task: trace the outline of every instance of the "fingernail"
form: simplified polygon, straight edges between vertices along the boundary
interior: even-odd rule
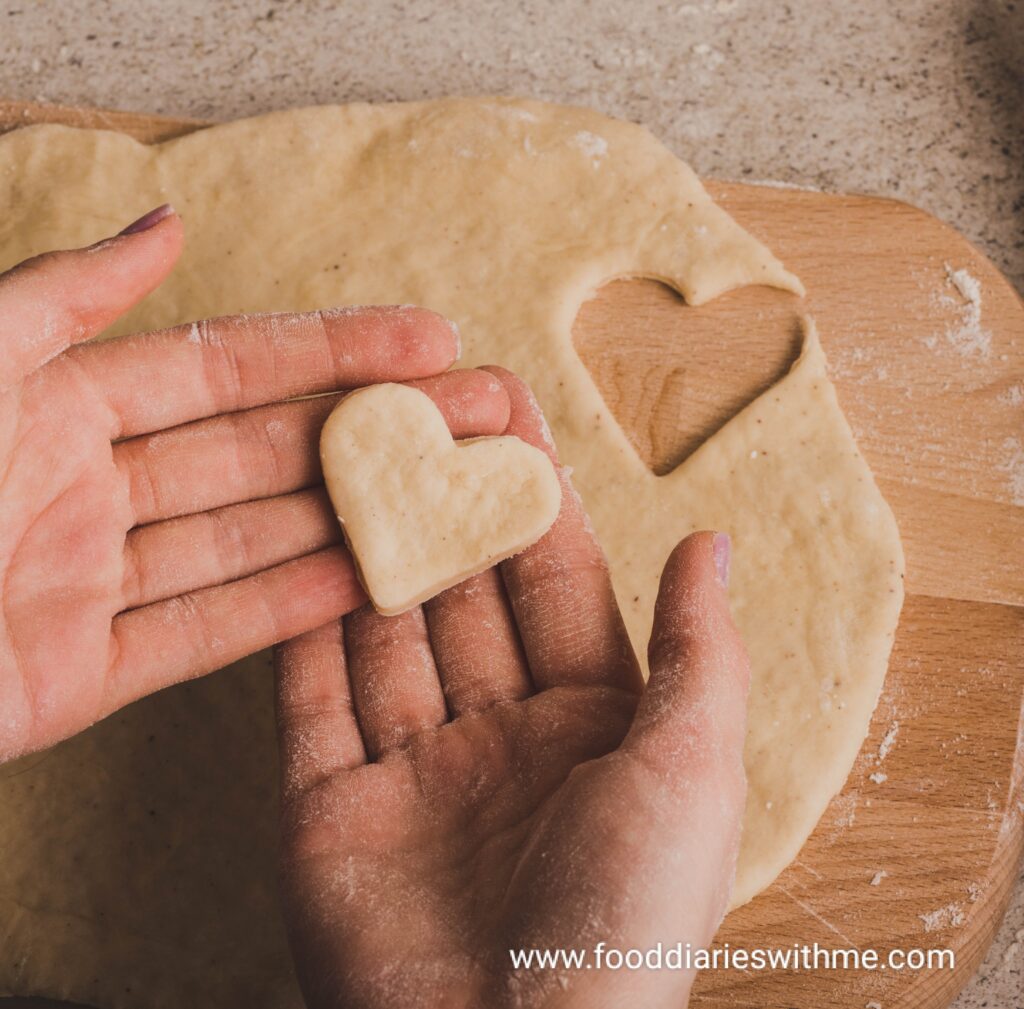
[[[728,534],[720,532],[715,534],[713,541],[713,555],[719,582],[724,587],[728,587],[729,580],[731,553],[731,542]]]
[[[117,237],[136,234],[148,230],[175,212],[171,204],[166,203],[150,211],[129,225],[118,233]]]

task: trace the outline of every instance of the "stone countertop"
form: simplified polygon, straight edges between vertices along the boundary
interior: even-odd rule
[[[774,180],[826,190],[865,192],[902,199],[931,211],[975,241],[1024,292],[1024,0],[696,0],[686,3],[622,0],[575,0],[558,4],[533,0],[367,0],[339,5],[321,0],[124,0],[0,1],[0,97],[225,120],[301,104],[428,98],[452,94],[508,93],[581,104],[644,123],[703,176],[746,181]],[[959,1009],[1021,1009],[1024,984],[1024,876],[985,964],[954,1005]]]

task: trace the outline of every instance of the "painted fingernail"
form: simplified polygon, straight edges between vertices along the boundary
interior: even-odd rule
[[[728,534],[720,532],[715,534],[713,541],[713,555],[719,583],[724,587],[728,587],[729,580],[731,553],[731,541]]]
[[[174,213],[174,208],[168,202],[150,211],[129,225],[118,233],[117,237],[136,234],[148,230]]]

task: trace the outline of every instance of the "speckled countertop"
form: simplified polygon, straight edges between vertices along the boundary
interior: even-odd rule
[[[118,3],[101,0],[1,0],[0,5],[0,97],[224,119],[300,104],[435,97],[447,94],[509,93],[590,105],[610,114],[644,122],[704,176],[751,181],[773,179],[830,190],[858,191],[902,198],[936,214],[972,238],[1024,291],[1024,0],[696,0],[685,4],[646,0],[578,0],[563,3],[490,0],[366,0],[339,5],[319,0],[128,0]],[[1024,877],[982,970],[956,1002],[957,1009],[1020,1009],[1024,1002]]]

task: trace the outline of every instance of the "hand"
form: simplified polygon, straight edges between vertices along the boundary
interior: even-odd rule
[[[428,311],[385,309],[229,318],[106,342],[75,346],[100,332],[161,282],[181,253],[182,223],[168,208],[155,212],[123,234],[84,250],[48,254],[23,263],[0,280],[0,760],[49,745],[149,692],[207,672],[356,607],[364,601],[331,511],[318,485],[317,431],[338,397],[266,405],[286,398],[386,380],[420,379],[444,371],[457,356],[457,339],[448,324]],[[508,418],[507,397],[492,377],[464,370],[422,382],[459,436],[500,432]]]
[[[565,473],[563,509],[553,529],[533,548],[400,617],[382,618],[367,606],[277,649],[277,704],[282,760],[283,831],[282,870],[286,917],[301,984],[310,1007],[561,1007],[682,1006],[693,979],[689,971],[597,970],[591,951],[601,941],[618,950],[708,945],[726,909],[732,885],[745,789],[742,755],[749,670],[744,648],[730,617],[726,588],[728,539],[698,532],[676,547],[663,573],[650,650],[651,679],[645,690],[614,599],[607,566]],[[513,404],[509,431],[553,453],[535,404],[519,380],[496,370]],[[591,969],[512,969],[510,949],[586,949]]]

